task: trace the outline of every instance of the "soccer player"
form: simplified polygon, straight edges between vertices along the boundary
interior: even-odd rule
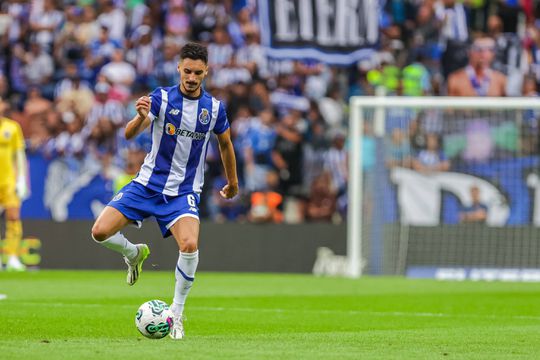
[[[6,269],[10,271],[25,271],[25,266],[21,262],[18,256],[22,235],[22,226],[20,218],[20,210],[21,200],[26,198],[28,194],[27,177],[27,167],[23,135],[19,125],[16,121],[3,117],[8,105],[0,98],[0,209],[0,213],[4,208],[5,216],[5,233],[4,252],[8,257]],[[0,259],[0,269],[2,269],[1,258]]]
[[[132,244],[119,231],[129,223],[136,223],[139,227],[144,218],[154,216],[158,222],[164,237],[173,234],[180,250],[175,272],[176,280],[172,309],[174,316],[174,325],[170,335],[174,339],[182,339],[184,335],[182,315],[186,298],[192,285],[199,258],[198,249],[199,221],[198,206],[203,183],[205,156],[211,132],[216,133],[227,182],[219,193],[226,199],[232,198],[239,192],[234,151],[230,136],[229,124],[223,104],[214,98],[201,87],[208,72],[208,53],[205,47],[196,43],[188,43],[181,50],[178,68],[181,77],[180,84],[169,87],[155,89],[149,97],[143,96],[136,101],[137,114],[125,127],[125,136],[129,140],[151,125],[152,145],[136,178],[122,189],[108,204],[97,219],[92,229],[92,238],[102,245],[123,255],[128,268],[127,283],[132,286],[139,278],[143,263],[150,253],[146,244]]]

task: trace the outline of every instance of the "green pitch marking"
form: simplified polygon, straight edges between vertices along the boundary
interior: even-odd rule
[[[178,358],[201,359],[490,359],[537,359],[540,352],[540,283],[441,282],[398,278],[364,278],[359,280],[324,278],[299,275],[282,275],[197,273],[197,280],[186,305],[186,339],[178,342],[170,339],[150,340],[139,334],[134,324],[137,309],[144,302],[155,298],[171,301],[174,282],[172,272],[145,272],[137,284],[131,288],[124,283],[124,272],[58,271],[42,271],[29,273],[0,273],[0,291],[9,297],[0,302],[0,359],[91,359],[142,358],[149,359]]]

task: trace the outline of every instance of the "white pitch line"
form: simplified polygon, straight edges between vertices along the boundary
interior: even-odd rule
[[[540,320],[540,316],[514,315],[503,315],[499,316],[493,315],[456,314],[421,312],[381,312],[371,311],[349,310],[329,310],[303,309],[263,308],[235,307],[214,307],[190,306],[189,309],[204,311],[216,311],[221,312],[225,311],[242,312],[289,313],[287,312],[302,313],[340,315],[357,315],[394,317],[422,317],[445,318],[467,318],[490,319],[509,319],[532,320]],[[80,303],[62,303],[56,302],[52,303],[42,302],[17,302],[17,305],[42,306],[55,307],[101,307],[106,305],[97,303],[94,304],[90,303],[78,304]],[[131,305],[123,304],[125,305],[111,305],[117,308],[135,308]]]

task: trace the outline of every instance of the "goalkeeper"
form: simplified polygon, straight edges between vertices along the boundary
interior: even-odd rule
[[[13,271],[24,271],[25,267],[18,257],[20,245],[22,237],[22,226],[20,218],[20,210],[21,200],[23,200],[28,196],[27,175],[27,166],[25,152],[25,147],[21,129],[19,125],[16,121],[6,118],[4,114],[7,108],[7,104],[0,98],[0,216],[3,211],[5,218],[5,239],[3,248],[3,252],[7,257],[6,269]],[[1,258],[0,256],[0,269],[2,269]]]

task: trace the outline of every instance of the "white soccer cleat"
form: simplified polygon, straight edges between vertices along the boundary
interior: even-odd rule
[[[175,340],[179,340],[183,339],[185,335],[184,333],[183,320],[184,320],[183,316],[174,316],[173,319],[173,327],[170,332],[169,336],[173,339]]]
[[[6,270],[9,271],[21,272],[26,270],[26,267],[20,260],[17,256],[11,255],[13,256],[10,256],[6,265]]]
[[[138,253],[136,257],[133,261],[129,261],[124,255],[124,259],[128,267],[127,278],[126,280],[129,286],[134,285],[137,281],[142,271],[142,267],[143,263],[150,254],[150,250],[146,244],[137,244]]]

